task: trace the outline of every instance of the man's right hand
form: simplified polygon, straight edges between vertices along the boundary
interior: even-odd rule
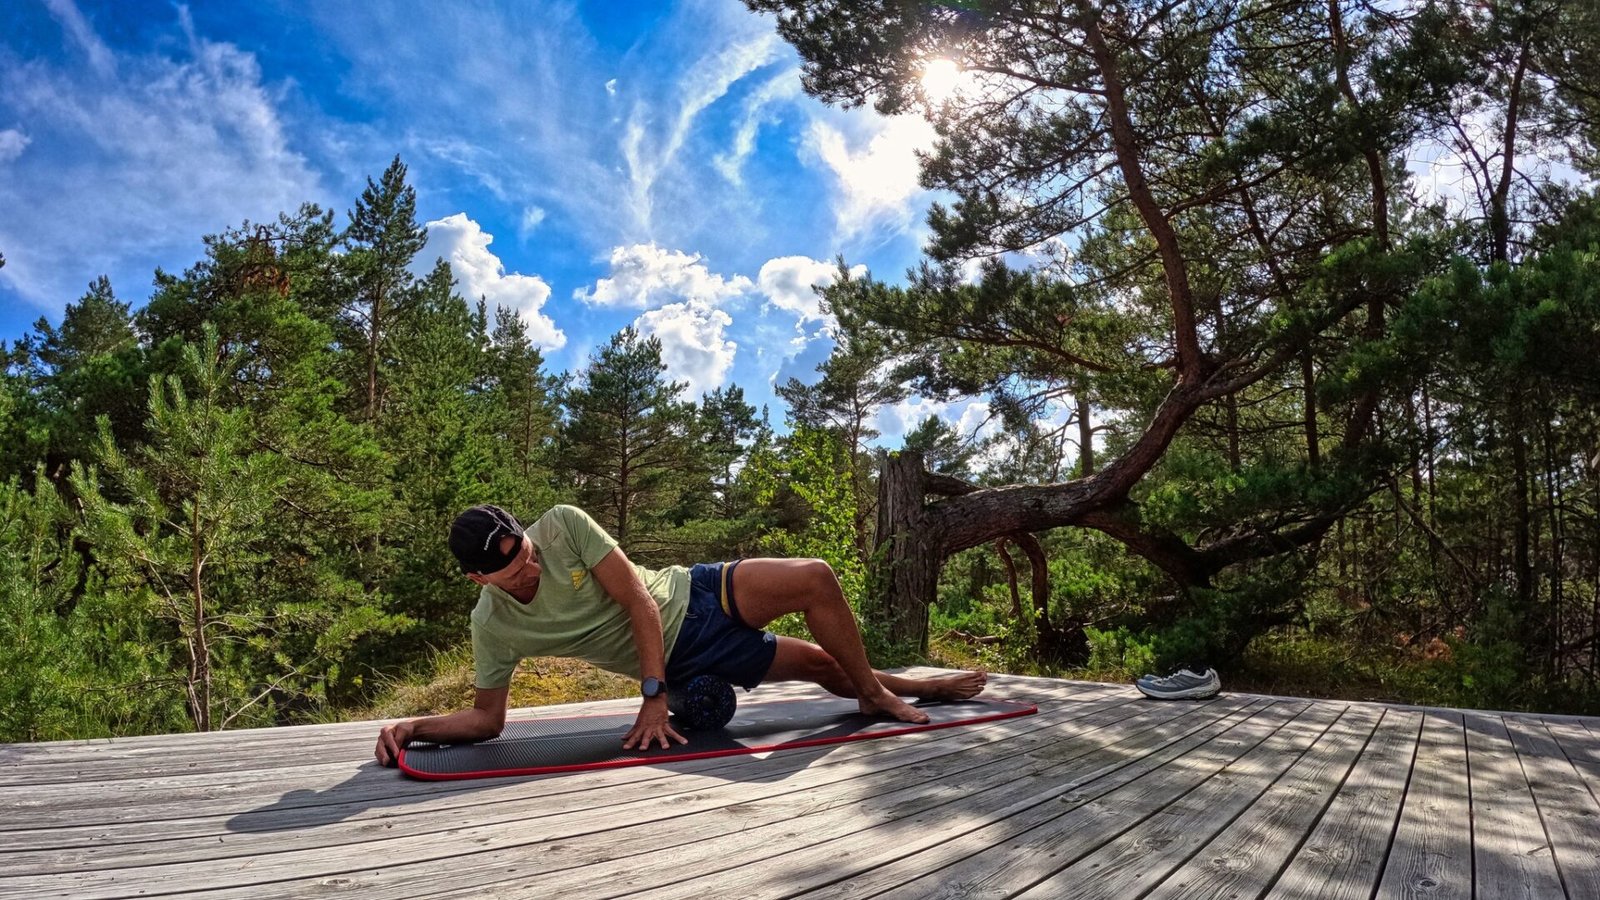
[[[414,723],[411,719],[383,727],[375,751],[375,757],[382,766],[395,766],[398,762],[399,751],[410,742],[414,728]]]

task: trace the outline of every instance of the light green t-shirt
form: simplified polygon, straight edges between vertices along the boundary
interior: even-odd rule
[[[470,619],[477,688],[486,689],[506,688],[520,658],[546,656],[582,659],[598,667],[635,678],[640,677],[640,665],[627,611],[602,589],[590,571],[618,545],[589,515],[574,506],[558,505],[526,529],[542,570],[534,600],[525,604],[496,587],[484,585]],[[689,571],[676,565],[659,571],[633,567],[661,612],[664,652],[670,656],[689,604]]]

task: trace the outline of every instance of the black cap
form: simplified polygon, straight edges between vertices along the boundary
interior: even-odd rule
[[[449,546],[465,573],[490,574],[504,568],[512,562],[518,552],[524,529],[510,513],[494,505],[480,505],[467,510],[459,515],[450,526]],[[500,539],[507,536],[517,537],[519,541],[510,554],[500,552]]]

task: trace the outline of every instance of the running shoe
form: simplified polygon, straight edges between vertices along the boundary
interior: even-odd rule
[[[1220,679],[1215,670],[1209,668],[1202,674],[1197,674],[1186,668],[1170,676],[1160,677],[1152,674],[1143,676],[1135,683],[1139,691],[1149,697],[1166,700],[1209,698],[1218,694],[1221,688]]]

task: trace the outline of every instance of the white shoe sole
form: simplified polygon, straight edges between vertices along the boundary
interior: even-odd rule
[[[1211,697],[1220,693],[1220,687],[1197,687],[1174,692],[1160,693],[1150,691],[1141,686],[1135,685],[1143,695],[1156,699],[1166,700],[1189,699],[1202,699]]]

